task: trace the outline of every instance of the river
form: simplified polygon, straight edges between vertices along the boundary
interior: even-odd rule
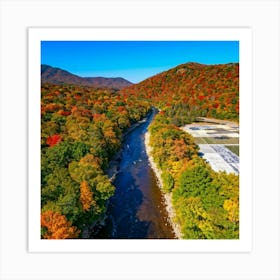
[[[104,227],[99,231],[98,235],[92,236],[92,238],[107,239],[172,239],[176,238],[169,220],[165,205],[164,198],[159,187],[155,174],[149,164],[148,157],[145,149],[144,138],[147,129],[157,112],[154,108],[151,113],[137,126],[127,134],[124,138],[121,151],[118,156],[111,165],[108,176],[112,176],[112,171],[117,172],[112,183],[115,185],[116,189],[114,196],[109,200],[108,217]]]

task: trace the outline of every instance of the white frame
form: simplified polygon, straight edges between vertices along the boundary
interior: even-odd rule
[[[251,59],[252,55],[251,38],[251,30],[247,28],[195,28],[175,27],[149,28],[139,27],[137,28],[29,28],[29,57],[29,149],[29,240],[28,247],[30,252],[250,252],[252,243],[251,225],[252,217],[251,207],[252,199],[251,189],[252,183],[252,156],[251,152],[252,134],[252,117],[251,74],[252,70]],[[118,40],[131,41],[136,40],[155,41],[160,40],[197,41],[239,41],[240,53],[240,141],[240,184],[240,240],[93,240],[44,240],[40,238],[40,62],[40,41],[111,41]]]
[[[280,179],[279,175],[280,163],[279,151],[280,89],[280,59],[279,55],[280,43],[280,4],[278,0],[131,0],[61,0],[57,1],[45,0],[0,0],[0,138],[0,280],[90,280],[94,279],[107,280],[111,279],[128,280],[136,279],[175,280],[189,279],[198,280],[253,280],[280,280],[279,266],[280,260]],[[32,27],[50,27],[147,26],[226,27],[250,27],[252,31],[252,56],[253,72],[252,78],[253,96],[252,100],[253,116],[253,140],[252,144],[253,156],[252,225],[252,249],[250,253],[178,253],[174,254],[128,253],[117,254],[75,253],[29,253],[27,245],[28,224],[27,171],[27,128],[27,85],[28,71],[27,48],[27,28]]]

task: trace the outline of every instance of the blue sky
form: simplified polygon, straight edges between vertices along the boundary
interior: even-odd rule
[[[219,64],[235,62],[239,62],[239,41],[41,41],[41,63],[55,67],[59,67],[72,73],[84,77],[95,77],[99,76],[106,77],[122,77],[134,83],[136,83],[151,76],[181,64],[189,62],[196,62],[204,64]]]

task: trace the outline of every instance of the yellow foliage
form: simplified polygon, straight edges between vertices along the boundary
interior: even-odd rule
[[[86,155],[82,158],[80,160],[80,164],[86,166],[90,166],[96,169],[97,170],[101,169],[100,168],[101,163],[101,159],[92,155],[93,154],[88,154]]]
[[[183,168],[185,167],[188,160],[187,159],[183,159],[178,161],[173,162],[169,162],[169,165],[171,165],[171,173],[174,178],[178,178],[181,173]]]
[[[239,220],[239,201],[236,199],[229,199],[224,201],[223,207],[228,213],[228,219],[232,222],[238,222]]]

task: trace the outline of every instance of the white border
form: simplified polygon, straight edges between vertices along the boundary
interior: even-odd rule
[[[0,129],[0,280],[49,280],[53,279],[78,280],[110,280],[114,279],[125,280],[137,279],[174,280],[192,279],[201,280],[246,280],[280,280],[279,266],[280,260],[280,200],[279,178],[280,163],[279,139],[280,102],[279,93],[280,59],[279,54],[280,44],[280,4],[278,0],[161,0],[98,1],[92,0],[0,0]],[[144,26],[155,26],[240,27],[244,26],[252,28],[253,34],[253,144],[253,247],[250,253],[150,254],[90,254],[28,253],[27,245],[27,125],[27,28],[32,26],[75,27],[118,26]],[[270,131],[269,144],[267,135],[264,131]]]
[[[251,228],[251,204],[252,196],[251,192],[252,164],[251,145],[252,141],[251,80],[251,58],[252,54],[251,41],[251,30],[246,28],[170,28],[163,28],[29,28],[29,35],[29,109],[29,215],[29,252],[250,252],[252,243]],[[80,240],[40,240],[40,233],[40,116],[40,42],[49,40],[58,41],[75,40],[85,41],[142,40],[150,41],[161,40],[198,40],[202,41],[213,40],[228,40],[240,42],[240,143],[240,152],[241,156],[240,165],[240,240]]]

